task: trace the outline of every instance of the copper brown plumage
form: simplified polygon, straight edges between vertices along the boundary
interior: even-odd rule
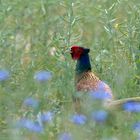
[[[75,77],[76,87],[77,91],[85,91],[85,92],[95,89],[97,89],[97,83],[100,82],[99,78],[92,73],[91,71],[86,71],[88,72],[83,72],[82,74]]]
[[[78,76],[77,75],[75,79],[76,83],[76,87],[77,91],[82,91],[86,92],[91,91],[96,91],[98,90],[100,85],[103,83],[93,72],[89,71],[82,73],[82,75]],[[112,97],[112,92],[110,88],[107,84],[104,83],[104,91],[111,95]]]

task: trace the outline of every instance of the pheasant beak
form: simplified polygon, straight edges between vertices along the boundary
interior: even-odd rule
[[[71,52],[70,48],[66,49],[64,52],[65,54],[70,53],[71,53]]]
[[[77,59],[74,59],[74,55],[71,49],[72,48],[67,48],[69,49],[65,50],[66,55],[67,53],[70,54],[73,60],[75,60]]]
[[[71,49],[70,47],[69,52],[71,55],[72,59],[74,59],[74,54]]]
[[[69,53],[72,54],[72,50],[70,48]]]
[[[72,51],[71,48],[69,48],[69,52],[71,55]]]
[[[71,56],[73,52],[72,51],[70,47],[67,51],[67,53],[71,54]]]

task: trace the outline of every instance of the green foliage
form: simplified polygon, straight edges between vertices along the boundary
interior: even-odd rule
[[[81,126],[77,126],[71,123],[68,118],[74,111],[72,103],[72,95],[75,94],[74,83],[74,73],[75,65],[68,52],[69,47],[74,44],[89,47],[91,50],[90,54],[91,58],[91,62],[94,72],[102,79],[103,79],[109,83],[116,98],[122,98],[126,97],[139,96],[140,92],[140,42],[139,44],[140,36],[140,4],[139,0],[82,0],[72,1],[74,0],[67,0],[63,1],[59,0],[0,0],[0,69],[5,69],[10,71],[10,78],[6,81],[0,83],[0,139],[23,140],[33,139],[50,140],[56,139],[61,132],[67,131],[73,134],[76,140],[86,140],[125,139],[136,139],[137,135],[131,129],[133,122],[139,120],[139,114],[129,114],[125,112],[115,112],[111,113],[109,122],[103,125],[98,125],[95,123],[89,121],[86,125]],[[43,134],[38,134],[22,130],[18,130],[14,127],[17,121],[24,116],[34,119],[38,112],[50,110],[57,112],[53,122],[45,125]],[[44,83],[39,83],[34,80],[34,73],[41,70],[46,70],[52,72],[52,79]],[[23,104],[24,100],[31,96],[39,100],[40,104],[39,108],[35,110],[31,108],[26,108]],[[87,101],[85,108],[87,107],[91,109]]]

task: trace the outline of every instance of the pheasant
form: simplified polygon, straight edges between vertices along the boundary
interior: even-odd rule
[[[107,102],[105,102],[105,107],[110,108],[120,108],[122,104],[123,104],[129,101],[136,101],[140,102],[140,97],[127,98],[119,100],[114,100],[114,98],[112,94],[111,88],[104,82],[97,77],[91,70],[91,66],[89,57],[88,53],[90,52],[90,49],[78,46],[72,46],[70,52],[71,56],[73,60],[77,60],[76,68],[75,79],[75,85],[76,91],[88,92],[99,93],[95,91],[97,91],[102,90],[101,95],[103,92],[103,94],[105,93],[108,98]],[[75,106],[76,113],[77,112],[79,112],[80,106],[80,99],[78,98],[74,98]]]
[[[76,71],[75,82],[77,91],[86,91],[84,92],[90,91],[94,91],[99,90],[101,84],[102,86],[103,84],[103,89],[101,90],[104,90],[111,98],[113,97],[112,92],[109,86],[99,79],[91,70],[91,66],[88,53],[89,53],[90,50],[87,48],[85,48],[77,46],[73,46],[71,49],[71,53],[72,59],[77,60]]]

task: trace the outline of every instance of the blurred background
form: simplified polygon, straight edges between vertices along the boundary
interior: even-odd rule
[[[91,120],[86,116],[82,116],[82,123],[78,121],[78,125],[73,115],[74,111],[72,105],[72,95],[75,94],[74,84],[75,62],[71,60],[71,56],[67,52],[71,45],[78,45],[90,48],[90,55],[93,71],[111,87],[116,99],[127,97],[140,96],[140,0],[79,0],[75,1],[71,0],[23,0],[0,0],[0,134],[1,140],[88,140],[119,140],[128,139],[135,140],[139,138],[138,133],[133,130],[133,124],[139,121],[139,113],[130,114],[125,112],[117,111],[111,113],[111,121],[98,124],[95,120]],[[90,108],[88,100],[84,107]],[[140,130],[140,123],[138,127]]]

